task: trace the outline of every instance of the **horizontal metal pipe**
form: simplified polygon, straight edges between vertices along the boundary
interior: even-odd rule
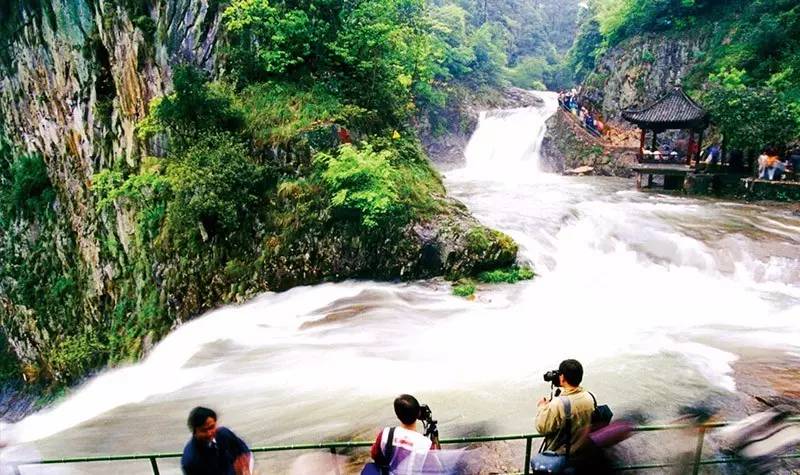
[[[179,452],[159,453],[74,457],[24,461],[8,461],[18,465],[64,464],[75,463],[126,461],[136,460],[178,458],[183,454]],[[250,448],[253,453],[306,450],[319,450],[335,448],[355,448],[368,447],[372,446],[372,441],[350,441],[346,442],[334,442],[282,445]],[[441,444],[446,445],[489,442],[523,440],[530,438],[543,438],[540,434],[531,433],[527,434],[515,434],[492,436],[483,436],[441,439]],[[736,422],[713,422],[701,424],[674,424],[639,426],[632,428],[637,432],[643,432],[686,429],[699,427],[716,428],[727,426]],[[713,461],[722,459],[701,460],[701,464],[726,463],[731,462]],[[640,468],[651,468],[668,467],[673,465],[649,464]],[[800,422],[800,417],[791,417],[786,420],[793,423]],[[800,453],[784,456],[780,458],[800,458]]]

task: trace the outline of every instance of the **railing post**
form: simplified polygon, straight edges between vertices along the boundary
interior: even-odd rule
[[[330,452],[332,456],[332,460],[335,468],[335,475],[340,475],[340,472],[338,462],[336,456],[336,448],[334,447],[330,447]]]
[[[530,475],[530,466],[532,446],[532,436],[527,436],[526,439],[526,452],[523,471],[524,475]]]
[[[704,437],[706,428],[704,426],[700,426],[698,432],[698,437],[695,454],[693,468],[693,475],[699,475],[701,456],[702,458],[702,452],[704,441]]]
[[[160,474],[157,463],[156,457],[153,456],[149,457],[149,458],[152,470],[154,475],[160,475]]]

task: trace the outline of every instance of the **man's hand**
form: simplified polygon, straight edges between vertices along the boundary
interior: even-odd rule
[[[537,407],[541,407],[548,404],[547,398],[545,397],[544,397],[537,403]]]
[[[234,461],[233,465],[234,471],[236,475],[251,475],[250,468],[250,457],[252,456],[249,452],[241,455]]]

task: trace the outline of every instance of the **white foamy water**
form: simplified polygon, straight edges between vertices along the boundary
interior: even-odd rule
[[[800,219],[779,206],[740,204],[634,192],[631,181],[599,178],[567,178],[540,173],[537,162],[546,119],[554,110],[555,96],[546,94],[544,107],[484,114],[467,152],[467,167],[447,174],[445,182],[451,194],[462,200],[484,223],[509,233],[521,246],[520,259],[531,262],[540,275],[533,282],[481,289],[475,302],[453,297],[447,285],[423,282],[406,284],[351,282],[304,287],[211,312],[174,330],[141,364],[100,374],[52,408],[32,416],[2,433],[22,443],[18,450],[43,457],[180,450],[188,437],[184,424],[189,408],[202,403],[219,409],[222,421],[254,445],[315,441],[366,434],[394,419],[389,402],[399,392],[411,392],[432,406],[444,437],[468,432],[475,424],[496,432],[529,432],[536,399],[548,391],[540,375],[568,356],[580,359],[586,368],[585,385],[618,412],[638,407],[665,421],[682,405],[706,399],[725,401],[737,388],[734,364],[744,353],[793,358],[800,352]],[[108,473],[108,468],[83,465],[45,473]],[[123,473],[148,473],[149,466],[132,464]],[[175,466],[166,463],[161,473],[177,473]]]

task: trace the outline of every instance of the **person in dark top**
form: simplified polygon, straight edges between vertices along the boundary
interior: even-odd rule
[[[185,446],[181,460],[181,467],[185,475],[250,475],[252,468],[252,456],[249,447],[229,429],[217,426],[217,415],[213,410],[202,407],[196,407],[189,413],[188,426],[193,436]]]

